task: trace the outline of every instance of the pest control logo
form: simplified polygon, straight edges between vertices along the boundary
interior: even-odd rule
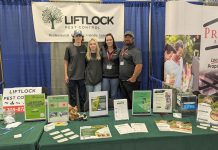
[[[44,23],[47,23],[51,25],[51,29],[55,29],[55,24],[57,23],[61,23],[63,18],[63,12],[62,14],[61,10],[54,6],[49,6],[51,7],[46,7],[42,12],[42,19]]]

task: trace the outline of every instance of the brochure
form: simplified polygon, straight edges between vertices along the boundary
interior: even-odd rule
[[[108,92],[106,91],[101,91],[97,92],[89,92],[89,116],[92,117],[103,116],[108,115]]]
[[[58,95],[54,96],[49,96],[47,97],[48,101],[48,106],[47,104],[48,112],[48,122],[65,122],[69,121],[69,111],[68,104],[69,102],[68,95]]]
[[[86,126],[80,127],[80,140],[95,139],[104,138],[108,138],[112,137],[112,136],[110,132],[109,127],[106,125],[96,125],[92,126]]]
[[[123,124],[115,125],[115,127],[119,133],[119,134],[123,135],[121,134],[127,134],[135,132],[134,131],[130,126],[128,123]]]
[[[172,113],[172,89],[154,89],[153,92],[153,112],[156,113]]]
[[[192,124],[189,122],[185,122],[173,120],[157,120],[159,121],[155,121],[155,122],[157,126],[160,131],[171,131],[178,132],[187,133],[191,134],[192,132]]]
[[[46,111],[45,98],[45,94],[36,94],[32,95],[25,95],[25,120],[28,121],[38,120],[42,120],[46,119]]]
[[[127,99],[115,99],[114,102],[114,116],[116,121],[121,120],[129,120],[129,115],[128,108]]]
[[[132,101],[133,99],[132,110],[132,115],[150,115],[151,113],[151,93],[150,89],[149,91],[143,90],[145,91],[133,91],[133,96]]]
[[[148,131],[146,126],[145,123],[131,123],[131,128],[133,129],[134,133],[138,133],[142,132],[143,133],[147,133]]]
[[[217,126],[218,124],[218,96],[211,96],[201,95],[202,94],[198,95],[198,106],[197,117],[197,121],[205,123],[209,123],[209,124]]]

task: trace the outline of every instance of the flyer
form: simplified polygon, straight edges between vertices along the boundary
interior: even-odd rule
[[[172,89],[154,89],[153,92],[153,112],[156,113],[172,113]]]
[[[103,116],[108,115],[108,92],[106,91],[101,91],[97,92],[89,92],[89,116],[92,117]]]
[[[112,137],[112,136],[110,132],[109,127],[106,125],[96,125],[92,126],[86,126],[80,127],[80,140],[95,139],[104,138],[108,138]]]
[[[115,99],[114,102],[114,116],[116,121],[121,120],[129,120],[129,115],[128,108],[127,99]]]
[[[45,98],[45,94],[35,94],[33,95],[25,95],[25,120],[27,121],[42,120],[46,119],[46,109]]]
[[[157,126],[160,131],[169,131],[178,132],[187,133],[191,134],[192,132],[192,124],[189,122],[185,122],[173,120],[157,120],[159,121],[155,121],[155,122]]]
[[[199,96],[198,94],[198,104],[197,117],[197,121],[205,123],[209,123],[209,124],[217,126],[218,124],[218,96],[209,96],[208,94],[208,96],[200,94]]]
[[[133,91],[133,96],[132,101],[133,99],[132,110],[132,115],[150,115],[151,113],[151,91],[149,90],[141,90],[139,91]]]
[[[48,112],[48,122],[65,122],[69,121],[69,111],[68,104],[69,102],[68,95],[57,95],[53,96],[49,96],[47,97],[48,101],[48,106],[47,104]]]

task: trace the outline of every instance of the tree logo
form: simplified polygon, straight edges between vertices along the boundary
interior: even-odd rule
[[[42,19],[44,22],[45,23],[51,23],[51,29],[55,29],[55,23],[59,23],[62,22],[63,16],[62,12],[61,11],[61,10],[54,6],[49,6],[51,7],[46,7],[46,9],[42,11]]]

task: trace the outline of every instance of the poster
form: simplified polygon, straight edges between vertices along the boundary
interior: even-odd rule
[[[48,109],[48,122],[65,122],[69,121],[69,110],[68,106],[69,100],[68,95],[56,95],[54,96],[49,96],[47,97],[48,101],[47,107]]]
[[[153,89],[153,112],[156,113],[172,113],[172,89]]]
[[[24,112],[24,97],[25,95],[34,94],[41,94],[42,92],[42,87],[20,87],[18,88],[4,88],[3,93],[3,100],[2,98],[3,104],[3,108],[4,110],[8,110],[13,109],[16,113],[20,113]]]
[[[80,127],[80,140],[95,139],[104,138],[108,138],[112,137],[112,136],[110,132],[109,127],[106,125],[96,125],[92,126],[86,126]]]
[[[166,4],[166,14],[165,37],[165,46],[163,50],[164,52],[164,82],[172,87],[183,91],[184,92],[192,90],[193,91],[198,91],[199,71],[199,63],[201,38],[202,34],[201,35],[202,9],[203,9],[202,5],[197,5],[193,4],[183,1],[168,1]]]
[[[197,117],[197,121],[204,123],[208,123],[209,124],[218,126],[218,96],[208,96],[200,94],[199,96],[198,94],[198,104]]]
[[[116,121],[121,120],[129,120],[129,116],[128,107],[127,99],[115,99],[114,102],[114,117]]]
[[[89,116],[92,117],[103,116],[108,115],[108,92],[106,91],[102,91],[98,92],[89,92]]]
[[[199,81],[199,90],[201,94],[207,95],[211,95],[217,93],[218,93],[218,83],[217,85],[218,78],[218,19],[217,21],[218,11],[217,6],[204,6],[204,8],[202,14],[202,19],[201,30],[202,34],[201,39],[201,51],[200,60]]]
[[[25,95],[25,120],[28,121],[41,120],[45,120],[46,118],[46,109],[45,98],[45,94],[36,94],[32,95]]]
[[[132,114],[135,115],[147,115],[151,114],[151,91],[142,90],[140,91],[133,91],[133,96],[132,101],[133,99],[132,108]]]

